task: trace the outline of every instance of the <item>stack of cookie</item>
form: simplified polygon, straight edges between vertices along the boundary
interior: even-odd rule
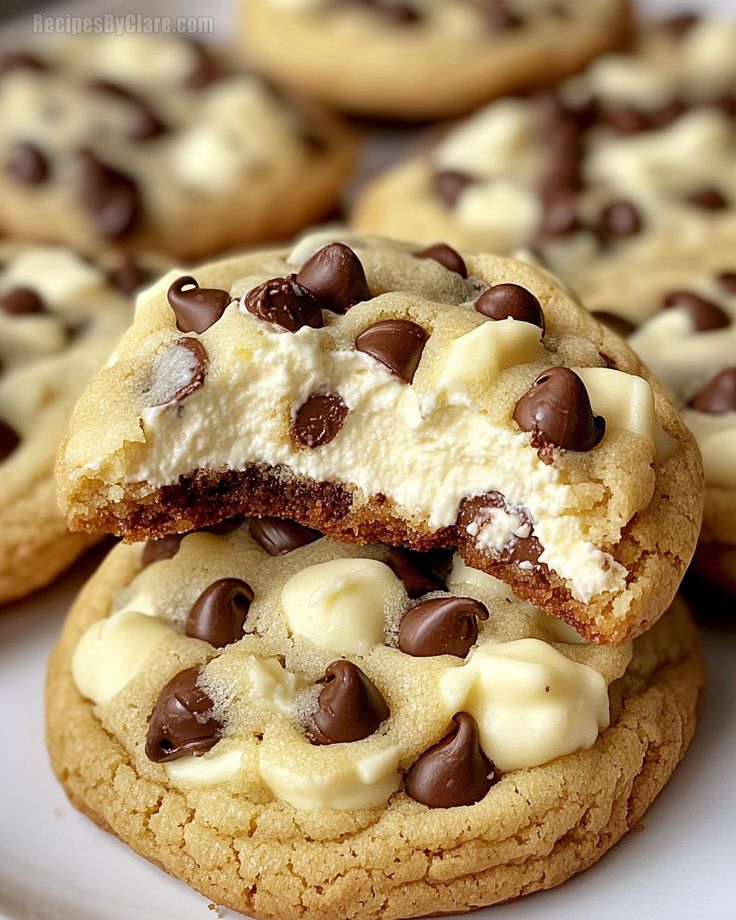
[[[702,675],[694,628],[676,592],[697,541],[702,511],[702,471],[696,445],[657,381],[618,336],[601,326],[553,276],[520,260],[327,232],[308,234],[292,248],[261,251],[166,276],[140,297],[135,321],[79,403],[59,455],[59,497],[73,529],[112,532],[137,542],[115,548],[78,598],[49,666],[48,741],[53,765],[74,804],[143,855],[218,902],[257,917],[398,918],[461,911],[557,884],[595,861],[634,824],[666,782],[691,738]]]

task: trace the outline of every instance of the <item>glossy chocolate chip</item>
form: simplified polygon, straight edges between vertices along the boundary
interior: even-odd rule
[[[512,11],[505,0],[481,0],[478,8],[489,30],[493,33],[498,33],[512,30],[520,27],[523,24],[521,18]]]
[[[718,189],[712,188],[704,188],[696,192],[690,194],[687,199],[691,204],[704,210],[723,210],[729,207],[729,201]]]
[[[490,789],[500,778],[492,762],[481,750],[477,725],[471,714],[460,712],[453,717],[453,728],[441,741],[424,752],[405,775],[405,792],[413,799],[431,808],[446,808],[472,805],[483,799]]]
[[[93,220],[98,231],[103,237],[114,239],[127,235],[134,227],[140,216],[140,198],[137,184],[129,176],[99,160],[90,150],[80,152],[81,178],[81,200]]]
[[[378,321],[365,329],[355,339],[356,350],[367,354],[384,365],[387,369],[407,383],[411,383],[419,363],[428,335],[422,327],[412,321],[399,319]]]
[[[483,292],[475,303],[475,310],[490,319],[497,320],[512,319],[532,324],[539,327],[544,334],[545,328],[545,320],[542,308],[538,299],[528,290],[522,286],[511,283],[504,283],[495,285]]]
[[[144,568],[158,561],[167,560],[173,558],[179,550],[181,542],[186,534],[171,534],[160,538],[147,541],[144,547],[141,559]]]
[[[242,638],[245,620],[255,593],[246,582],[236,578],[223,578],[208,586],[196,600],[187,617],[185,631],[187,636],[200,639],[217,648],[222,648]]]
[[[46,157],[39,148],[32,144],[25,142],[14,144],[6,164],[6,171],[16,181],[24,184],[35,185],[44,183],[47,179],[49,174],[49,165]]]
[[[36,56],[30,53],[21,51],[9,52],[0,57],[0,75],[19,70],[30,70],[38,72],[43,72],[48,69],[46,64]]]
[[[132,296],[151,279],[150,273],[141,267],[130,254],[125,253],[121,258],[117,265],[110,269],[108,273],[108,278],[111,284],[127,296]]]
[[[389,716],[389,709],[381,693],[358,666],[350,661],[342,659],[329,664],[320,682],[324,685],[318,697],[318,707],[308,720],[305,729],[307,736],[312,743],[319,745],[358,741],[374,733]]]
[[[179,338],[172,346],[165,347],[156,357],[154,362],[151,382],[148,391],[149,405],[156,406],[182,401],[202,386],[205,379],[208,360],[207,352],[201,342],[191,337]]]
[[[439,170],[433,174],[432,182],[434,191],[437,196],[450,207],[454,207],[464,190],[475,181],[472,177],[459,171]]]
[[[445,268],[458,274],[463,278],[467,278],[467,267],[462,257],[455,249],[444,243],[438,243],[414,253],[416,258],[425,259],[432,259],[445,267]]]
[[[96,79],[89,84],[92,90],[103,93],[126,102],[130,105],[133,115],[126,134],[128,139],[141,142],[150,140],[166,133],[166,127],[148,102],[128,87],[106,79]]]
[[[180,331],[202,333],[219,320],[232,299],[227,290],[200,288],[192,276],[184,276],[175,280],[170,286],[167,293],[167,299],[176,317],[177,327]]]
[[[736,271],[723,271],[717,275],[716,280],[725,291],[732,294],[736,294]]]
[[[600,231],[603,238],[609,240],[634,236],[640,233],[643,225],[639,211],[631,202],[622,199],[608,204],[602,211],[600,217]]]
[[[731,318],[727,313],[714,303],[692,291],[680,290],[669,293],[665,298],[662,305],[664,309],[680,309],[686,312],[690,320],[694,332],[705,332],[725,328],[731,325]]]
[[[39,314],[44,312],[45,308],[43,301],[38,293],[32,289],[27,287],[17,287],[11,289],[0,297],[0,310],[12,315],[17,316]]]
[[[318,531],[308,528],[291,521],[283,520],[272,517],[251,518],[250,525],[250,535],[270,556],[283,556],[301,547],[312,543],[323,536]]]
[[[296,281],[313,293],[318,300],[321,307],[339,314],[343,314],[357,303],[370,299],[371,295],[363,267],[357,255],[347,246],[341,243],[332,243],[322,248],[303,265],[296,276]]]
[[[16,449],[20,443],[20,438],[17,432],[7,423],[0,419],[0,462],[8,458]]]
[[[732,367],[723,370],[714,377],[704,389],[700,391],[690,404],[692,408],[699,412],[718,415],[736,411],[736,367]]]
[[[199,668],[189,668],[180,672],[163,688],[151,713],[145,746],[145,753],[149,760],[158,763],[170,762],[189,754],[201,754],[211,749],[219,739],[223,725],[212,716],[213,701],[198,684]]]
[[[605,420],[600,416],[594,416],[587,391],[583,382],[572,370],[562,367],[552,367],[539,374],[528,391],[516,404],[513,417],[522,430],[532,432],[532,446],[542,449],[555,447],[576,451],[590,451],[601,441],[605,432]]]
[[[323,446],[333,440],[339,432],[348,413],[348,408],[338,394],[314,394],[308,398],[296,412],[292,426],[293,436],[298,443],[309,448],[315,448]]]
[[[273,324],[289,332],[295,332],[304,326],[320,329],[323,325],[323,318],[319,301],[311,291],[296,281],[296,274],[285,277],[272,279],[250,291],[244,299],[244,305],[248,311],[259,319]]]
[[[522,535],[511,534],[506,545],[493,553],[500,562],[517,564],[526,563],[536,566],[543,551],[543,547],[537,537],[533,535],[533,521],[527,509],[509,505],[502,494],[496,491],[492,491],[464,499],[461,504],[456,524],[459,530],[468,534],[477,536],[485,524],[491,522],[496,510],[517,515],[520,520],[520,525],[516,531]]]
[[[392,548],[385,562],[403,583],[409,598],[414,599],[432,591],[446,591],[446,584],[433,568],[435,558],[433,554],[426,554],[398,548]]]
[[[420,602],[408,609],[401,621],[398,644],[401,651],[415,657],[428,657],[446,654],[464,658],[478,639],[477,619],[486,620],[489,614],[485,605],[473,598],[452,596],[428,599]]]
[[[636,331],[637,326],[630,320],[620,315],[609,311],[599,310],[591,313],[600,323],[623,338],[627,338]]]

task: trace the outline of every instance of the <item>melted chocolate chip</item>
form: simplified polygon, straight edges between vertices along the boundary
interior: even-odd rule
[[[359,741],[374,733],[389,716],[389,710],[381,693],[358,666],[350,661],[342,659],[334,662],[328,666],[321,681],[324,685],[319,695],[317,710],[311,715],[305,728],[307,736],[312,743],[318,745]]]
[[[251,518],[250,525],[250,535],[270,556],[283,556],[301,547],[309,544],[321,538],[322,534],[315,530],[300,525],[291,521],[282,520],[272,517]]]
[[[690,404],[692,408],[699,412],[718,415],[736,411],[736,367],[732,367],[723,370],[714,377],[704,389],[700,391]]]
[[[663,309],[675,308],[684,310],[689,318],[694,332],[705,332],[725,328],[731,325],[731,319],[729,315],[714,303],[692,291],[685,290],[673,291],[666,296],[663,302]]]
[[[702,209],[711,211],[718,210],[723,210],[729,207],[729,201],[718,189],[712,188],[704,188],[689,195],[687,200],[693,205]]]
[[[46,64],[37,57],[27,52],[20,51],[16,52],[10,52],[0,56],[0,75],[19,70],[31,70],[39,72],[43,72],[48,69]]]
[[[512,11],[504,0],[482,0],[478,7],[489,30],[493,33],[498,33],[508,31],[519,28],[522,24],[521,18]]]
[[[289,332],[295,332],[304,326],[320,329],[323,325],[323,318],[319,301],[311,291],[297,282],[297,276],[293,274],[286,277],[272,279],[252,290],[245,296],[244,305],[248,311],[259,319],[274,324]]]
[[[170,286],[167,293],[167,299],[176,317],[177,327],[180,331],[202,333],[219,320],[232,299],[227,290],[200,288],[195,279],[190,276],[184,276],[175,280]]]
[[[167,347],[157,355],[154,362],[152,378],[148,393],[151,406],[165,405],[172,402],[180,402],[204,384],[208,359],[207,353],[200,341],[190,337],[184,337],[177,340],[171,347]]]
[[[609,311],[599,310],[601,311],[593,311],[592,314],[599,322],[623,338],[627,338],[636,331],[637,326],[630,320],[622,316]]]
[[[349,410],[339,395],[335,394],[312,394],[296,412],[292,426],[293,436],[298,443],[309,448],[321,447],[334,439],[341,429]]]
[[[446,591],[446,584],[433,568],[435,558],[433,554],[426,554],[398,548],[392,548],[385,562],[403,583],[409,598],[414,599],[432,591]]]
[[[119,263],[108,272],[108,278],[111,284],[127,296],[133,295],[150,280],[150,274],[138,264],[130,254],[126,253],[122,257]]]
[[[483,799],[490,789],[500,778],[491,760],[485,756],[480,746],[477,724],[470,714],[461,711],[453,717],[454,727],[441,741],[424,752],[405,775],[405,792],[413,799],[432,808],[446,808],[472,805]]]
[[[44,312],[45,308],[43,301],[39,295],[33,289],[26,287],[17,287],[8,291],[0,297],[0,310],[15,316],[39,314]]]
[[[454,249],[448,245],[443,243],[437,243],[422,250],[415,253],[415,258],[426,259],[431,259],[444,266],[447,270],[452,271],[458,274],[463,278],[467,278],[467,270],[465,262],[459,253]]]
[[[369,355],[384,365],[387,369],[407,383],[411,383],[419,363],[428,335],[422,327],[411,321],[398,319],[378,321],[365,329],[355,339],[355,349]]]
[[[147,541],[144,547],[141,559],[144,568],[158,561],[167,560],[173,558],[178,551],[185,534],[171,534],[161,538]]]
[[[539,374],[528,391],[516,404],[513,417],[522,430],[532,432],[532,445],[540,449],[555,447],[576,451],[590,451],[601,441],[605,432],[605,420],[600,416],[594,416],[587,391],[581,379],[570,369],[563,367],[552,367]]]
[[[112,81],[103,79],[96,79],[90,83],[90,88],[129,103],[134,113],[126,135],[130,140],[142,142],[158,137],[166,132],[166,128],[149,103],[129,88]]]
[[[625,199],[609,203],[602,211],[600,217],[600,233],[604,239],[609,240],[634,236],[640,233],[643,225],[639,210],[631,203]]]
[[[245,620],[254,597],[253,589],[244,581],[234,578],[225,578],[217,581],[206,588],[194,603],[187,617],[185,631],[187,636],[200,639],[217,648],[222,648],[242,638]]]
[[[203,532],[222,536],[231,534],[243,524],[245,518],[241,515],[237,515],[203,527],[199,528],[197,532]]]
[[[442,170],[434,172],[432,181],[435,194],[450,207],[454,207],[464,190],[474,182],[473,178],[466,174],[457,171]]]
[[[20,443],[20,438],[16,431],[9,425],[0,418],[0,462],[8,458],[16,449]]]
[[[332,243],[322,248],[304,264],[296,276],[296,281],[315,295],[319,301],[321,307],[339,314],[343,314],[357,303],[370,299],[371,295],[363,267],[357,255],[347,246],[341,243]]]
[[[545,328],[545,319],[539,300],[527,289],[519,285],[511,283],[504,283],[495,285],[483,292],[475,303],[475,310],[483,315],[495,320],[512,319],[532,324],[539,327],[544,334]]]
[[[528,511],[524,508],[509,505],[502,494],[495,491],[463,499],[457,519],[457,528],[472,536],[478,536],[485,524],[492,522],[497,510],[518,516],[519,522],[516,534],[511,534],[506,545],[494,553],[494,557],[505,563],[521,564],[526,562],[536,566],[543,551],[543,547],[537,537],[533,535],[533,521]]]
[[[82,202],[94,221],[98,231],[102,236],[113,239],[123,237],[131,231],[137,222],[140,215],[140,198],[137,184],[128,176],[102,162],[91,152],[87,150],[80,153],[81,175],[81,196]]]
[[[478,639],[477,618],[484,620],[488,619],[488,610],[482,603],[472,598],[454,596],[435,598],[421,601],[409,609],[401,620],[398,643],[401,651],[415,657],[428,657],[446,654],[464,658]]]
[[[29,143],[16,143],[11,150],[9,158],[6,163],[6,171],[14,179],[20,183],[33,185],[45,183],[49,174],[48,160],[39,148]]]
[[[151,713],[145,746],[145,753],[149,760],[158,763],[170,762],[188,754],[201,754],[211,749],[219,739],[223,725],[210,714],[214,706],[212,699],[197,684],[200,672],[198,668],[190,668],[180,672],[163,688]]]
[[[729,293],[736,294],[736,271],[723,271],[717,275],[716,279],[724,290]]]

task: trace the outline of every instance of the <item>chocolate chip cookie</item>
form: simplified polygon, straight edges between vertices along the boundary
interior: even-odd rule
[[[596,279],[601,283],[626,271],[632,260],[645,264],[683,249],[710,245],[716,233],[732,243],[736,238],[736,66],[736,22],[706,19],[678,21],[645,31],[632,53],[607,55],[553,91],[495,102],[453,128],[431,149],[380,175],[358,203],[353,221],[360,229],[428,243],[440,238],[459,248],[506,253],[525,248],[578,288]]]
[[[250,0],[242,3],[242,37],[250,57],[266,73],[281,82],[336,107],[360,114],[411,120],[425,120],[467,112],[497,96],[561,78],[581,68],[594,57],[621,44],[629,32],[629,4],[624,0],[401,0]]]
[[[552,276],[522,262],[494,256],[464,256],[443,243],[421,250],[379,238],[339,237],[330,228],[302,239],[292,251],[256,252],[197,269],[195,276],[170,273],[145,295],[112,364],[100,373],[79,404],[60,454],[59,495],[73,529],[107,530],[135,540],[208,525],[238,513],[287,517],[348,541],[392,543],[419,550],[456,545],[464,561],[508,581],[518,595],[566,620],[595,642],[616,643],[643,632],[668,607],[694,549],[701,518],[702,476],[697,448],[662,391],[620,339],[602,327]],[[106,406],[104,431],[99,424],[99,405]]]
[[[74,804],[145,857],[221,904],[258,918],[405,918],[470,909],[556,885],[599,859],[641,816],[670,776],[692,737],[702,676],[695,632],[680,600],[647,635],[615,649],[589,645],[574,630],[514,597],[505,585],[448,553],[416,554],[384,547],[338,544],[289,522],[261,519],[220,532],[115,548],[76,602],[50,663],[47,687],[47,740],[54,768]]]
[[[168,252],[180,258],[194,258],[240,244],[287,237],[333,208],[356,149],[351,135],[333,116],[284,94],[263,80],[236,68],[224,55],[175,36],[127,35],[83,35],[51,42],[32,55],[11,54],[0,60],[0,229],[16,237],[60,241],[94,253],[115,241],[129,248]]]

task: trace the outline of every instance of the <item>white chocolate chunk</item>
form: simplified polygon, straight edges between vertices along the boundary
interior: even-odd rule
[[[569,659],[550,645],[538,639],[523,639],[498,644],[488,643],[475,651],[464,666],[447,669],[440,679],[440,692],[449,717],[460,711],[468,711],[478,722],[482,749],[502,771],[538,766],[558,757],[592,747],[599,733],[609,723],[609,708],[606,681],[598,671]]]
[[[476,587],[494,599],[501,601],[514,598],[514,594],[507,584],[492,576],[480,570],[467,566],[460,556],[455,554],[450,572],[447,580],[448,588],[452,591],[456,590],[459,585],[467,584]]]
[[[292,576],[282,588],[282,604],[287,625],[292,633],[310,640],[320,647],[342,654],[363,654],[382,642],[388,614],[392,605],[405,596],[403,585],[387,565],[374,559],[351,558],[334,560],[309,567]]]
[[[248,696],[257,701],[259,705],[270,710],[290,714],[293,708],[295,695],[302,685],[295,674],[285,669],[278,659],[272,658],[261,659],[254,656],[247,656],[244,662],[243,669],[244,678],[250,685]]]
[[[138,671],[146,659],[172,629],[162,621],[151,616],[131,611],[126,611],[110,618],[98,621],[89,627],[78,643],[72,661],[72,675],[78,691],[97,704],[106,703],[126,686]]]
[[[585,385],[594,413],[605,418],[607,428],[617,428],[629,431],[649,440],[654,443],[656,429],[658,425],[652,390],[646,379],[610,368],[588,368],[574,368]]]
[[[590,67],[583,78],[596,98],[600,98],[620,104],[634,104],[638,107],[651,110],[659,109],[671,101],[673,94],[672,83],[667,74],[651,62],[628,55],[608,55],[601,58]]]
[[[194,755],[190,754],[164,765],[171,780],[177,784],[198,786],[215,785],[226,782],[241,771],[247,770],[250,775],[257,778],[257,748],[255,743],[247,746],[241,745],[225,748],[222,742],[204,755]]]
[[[728,413],[731,427],[711,431],[698,440],[702,455],[706,482],[709,486],[720,487],[730,489],[736,487],[736,420],[733,413]]]
[[[530,237],[541,218],[541,208],[538,197],[531,189],[505,178],[495,178],[484,182],[473,183],[463,190],[456,205],[455,214],[460,223],[480,229],[487,235],[488,247],[512,248],[523,244]]]
[[[53,305],[67,302],[77,296],[101,286],[105,281],[104,276],[99,269],[83,260],[73,252],[60,247],[44,246],[34,246],[19,253],[2,273],[2,287],[6,290],[16,287],[29,287],[36,291],[44,302]]]

